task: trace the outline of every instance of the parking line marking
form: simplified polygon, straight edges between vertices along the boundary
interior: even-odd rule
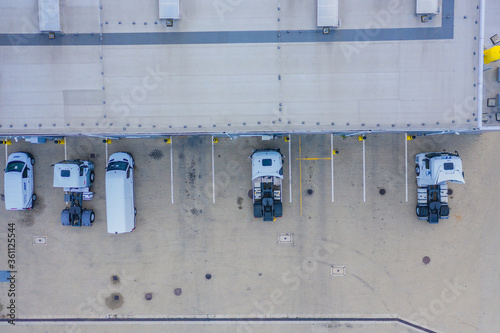
[[[365,163],[365,140],[363,140],[363,202],[366,202],[366,190],[365,181],[366,175],[365,168],[366,170]]]
[[[7,164],[8,154],[8,146],[9,145],[5,144],[5,164]]]
[[[296,160],[329,160],[333,159],[329,157],[327,158],[296,158]]]
[[[214,165],[214,138],[215,137],[211,136],[211,140],[212,156],[212,188],[213,186],[212,192],[213,198],[213,202],[215,205],[215,182]]]
[[[173,143],[172,136],[170,136],[170,161],[171,179],[171,202],[173,205],[174,201],[174,197],[173,180],[174,173],[173,170]]]
[[[299,182],[300,200],[300,216],[302,216],[302,171],[301,166],[302,162],[301,153],[301,137],[299,134],[299,176],[300,184]]]
[[[407,137],[407,133],[405,133],[405,180],[406,198],[406,202],[408,202],[408,152]]]
[[[289,153],[289,191],[289,200],[291,204],[292,202],[292,178],[291,159],[291,136],[290,134],[288,135],[289,141],[288,139]]]
[[[105,142],[106,154],[106,164],[108,160],[108,143],[107,138],[105,138]]]
[[[65,160],[67,160],[67,149],[66,142],[67,138],[65,136],[64,138],[64,152]]]
[[[331,135],[331,159],[330,157],[331,163],[331,186],[332,204],[334,201],[334,170],[333,153],[333,132]]]

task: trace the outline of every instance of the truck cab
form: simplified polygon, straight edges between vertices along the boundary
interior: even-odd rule
[[[448,182],[452,183],[465,184],[464,175],[462,168],[462,162],[457,152],[453,153],[445,152],[433,152],[431,153],[425,153],[417,154],[415,160],[416,164],[415,169],[418,189],[417,190],[417,202],[416,213],[419,219],[426,220],[430,223],[438,223],[440,219],[446,219],[449,217],[448,194]]]
[[[283,212],[282,207],[282,191],[283,169],[283,156],[279,149],[264,149],[253,151],[250,157],[252,160],[252,181],[254,218],[263,218],[264,221],[272,221],[277,217],[281,217]]]
[[[56,163],[54,166],[54,178],[53,187],[60,187],[64,189],[64,191],[79,192],[88,192],[94,180],[94,165],[92,161],[72,160],[66,160]]]
[[[67,206],[61,213],[61,223],[65,226],[91,226],[95,219],[95,215],[93,211],[82,207],[82,200],[91,200],[94,194],[90,190],[94,180],[94,165],[92,161],[72,160],[65,160],[54,164],[54,176],[53,187],[59,187],[64,189],[65,193],[64,197]]]

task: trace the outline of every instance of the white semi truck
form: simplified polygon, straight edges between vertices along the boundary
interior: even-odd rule
[[[415,169],[417,177],[417,202],[416,213],[419,219],[426,220],[430,223],[438,223],[440,219],[448,219],[449,215],[448,196],[448,187],[447,182],[461,184],[465,184],[464,175],[462,168],[462,162],[457,152],[453,153],[443,152],[434,152],[430,153],[422,153],[416,155],[416,165]]]
[[[66,207],[61,213],[61,223],[65,226],[91,226],[95,219],[94,211],[82,208],[82,200],[91,200],[94,194],[89,190],[94,180],[94,165],[92,161],[72,160],[65,160],[54,164],[54,178],[53,187],[60,187],[64,189],[65,193],[65,201],[69,207]]]
[[[272,221],[277,217],[281,217],[283,212],[282,205],[283,157],[279,149],[263,149],[261,150],[254,150],[251,155],[252,163],[253,207],[255,218],[263,218],[264,221]]]

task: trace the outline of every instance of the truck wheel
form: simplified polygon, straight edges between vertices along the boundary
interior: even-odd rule
[[[34,165],[35,164],[35,160],[32,156],[31,158],[31,164]]]
[[[37,197],[36,198],[36,194],[33,194],[32,197],[32,201],[35,201]]]
[[[421,175],[420,174],[420,168],[418,164],[416,164],[415,171],[417,176]]]
[[[253,206],[254,212],[254,217],[257,218],[262,218],[262,204],[259,202],[255,202]]]
[[[63,226],[69,226],[70,224],[70,216],[69,209],[67,208],[63,210],[62,209],[61,216],[61,222]]]
[[[419,217],[427,217],[429,214],[428,208],[425,206],[417,206],[416,209],[416,215]]]
[[[275,217],[282,217],[283,211],[282,206],[282,202],[275,202],[274,205],[274,213]]]
[[[95,176],[94,171],[91,171],[90,174],[90,182],[92,183],[94,180]]]
[[[443,217],[448,217],[449,215],[449,206],[447,205],[442,205],[440,208],[440,216]]]
[[[91,226],[95,219],[95,215],[93,211],[85,209],[82,213],[82,226]]]
[[[134,208],[134,216],[138,215],[137,214],[137,210],[138,209]]]

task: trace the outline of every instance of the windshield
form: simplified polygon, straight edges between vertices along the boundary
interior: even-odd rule
[[[8,164],[5,171],[6,172],[21,172],[25,164],[26,163],[18,161],[14,161],[9,163]]]
[[[128,164],[127,162],[112,162],[108,164],[107,171],[115,171],[119,170],[122,171],[126,171]]]

